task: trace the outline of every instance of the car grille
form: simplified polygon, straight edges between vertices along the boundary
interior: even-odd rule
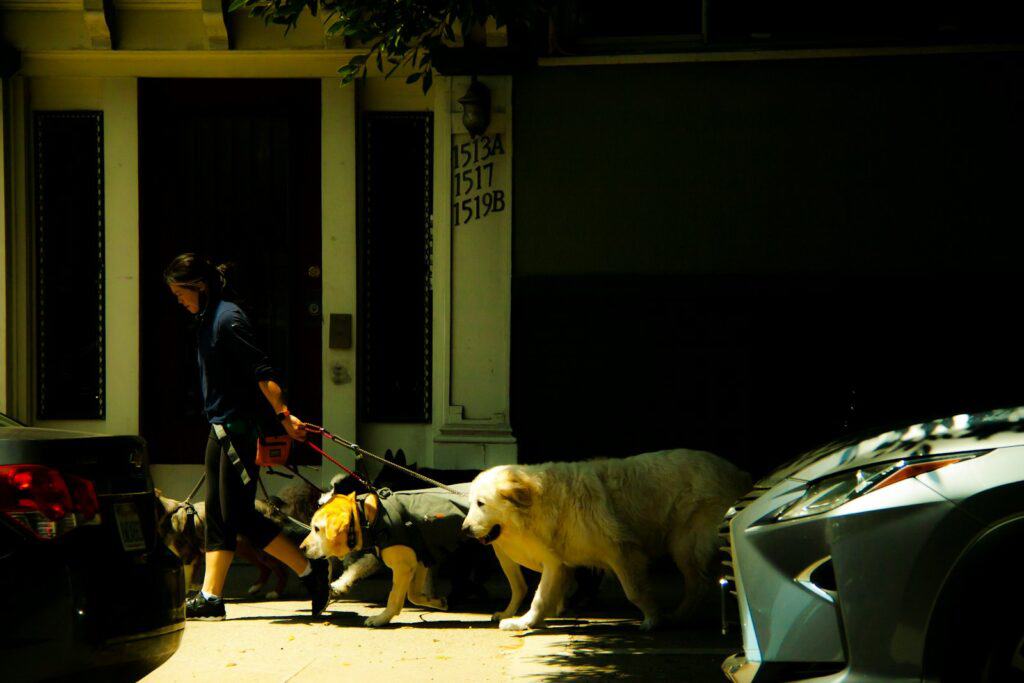
[[[731,625],[739,624],[739,614],[734,560],[729,527],[733,518],[767,491],[767,488],[755,488],[737,500],[727,512],[722,524],[719,528],[719,546],[721,566],[719,585],[721,593],[722,629],[723,636],[728,633]]]

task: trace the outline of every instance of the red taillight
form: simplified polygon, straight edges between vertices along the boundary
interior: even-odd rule
[[[25,464],[0,466],[0,509],[7,511],[38,511],[51,520],[58,521],[72,511],[72,500],[67,486],[61,474],[56,470],[40,465]]]
[[[71,496],[73,511],[79,513],[87,521],[95,517],[99,509],[99,502],[92,482],[81,477],[66,474],[64,476]]]
[[[49,539],[76,526],[76,519],[68,516],[78,512],[85,520],[93,519],[100,508],[93,483],[75,475],[63,475],[57,470],[46,466],[33,464],[0,465],[0,512],[26,527],[40,538]]]

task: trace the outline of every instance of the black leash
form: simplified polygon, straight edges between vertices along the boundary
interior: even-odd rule
[[[430,484],[435,487],[440,488],[452,494],[465,497],[466,494],[458,491],[447,485],[419,473],[414,470],[404,467],[370,452],[362,448],[357,444],[350,442],[327,431],[324,427],[307,423],[303,426],[309,433],[320,433],[332,441],[352,451],[357,459],[366,456],[371,458]],[[346,468],[321,449],[312,444],[308,444],[315,450],[335,464],[351,474],[372,492],[376,492],[373,486],[357,475]]]
[[[273,511],[286,518],[306,531],[311,531],[311,527],[307,524],[298,520],[282,511],[279,506],[275,504],[269,495],[261,478],[257,478],[258,482],[266,503],[270,506]],[[313,486],[318,490],[320,488]]]

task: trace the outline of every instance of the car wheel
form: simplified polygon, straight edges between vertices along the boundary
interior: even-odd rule
[[[941,683],[1024,683],[1024,623],[1017,618],[1017,610],[983,612],[980,601],[972,610],[963,612],[960,627],[948,629],[945,644],[945,655],[940,676]],[[963,625],[971,625],[965,630]]]
[[[998,682],[1013,683],[1024,683],[1024,625],[1018,624],[1012,628],[1008,623],[999,637],[994,638],[984,654],[979,679],[982,683],[994,683]]]

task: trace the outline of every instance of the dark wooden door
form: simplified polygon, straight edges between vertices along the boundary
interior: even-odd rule
[[[208,427],[202,415],[193,318],[177,304],[162,281],[162,269],[178,254],[191,251],[208,254],[216,263],[234,263],[232,282],[251,318],[258,338],[287,379],[289,406],[306,421],[321,421],[321,321],[320,82],[315,80],[160,80],[141,80],[139,115],[141,282],[141,432],[149,443],[154,463],[200,463]]]

